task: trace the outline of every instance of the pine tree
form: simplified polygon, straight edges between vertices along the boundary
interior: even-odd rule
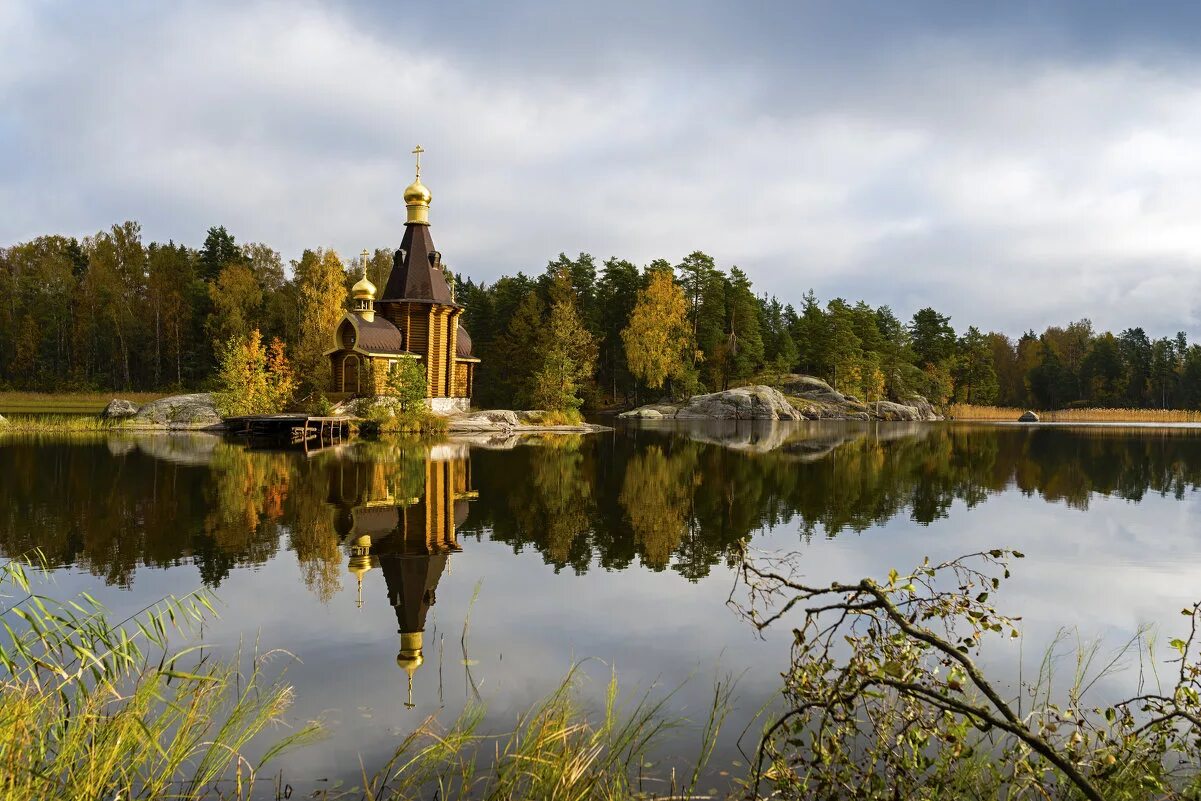
[[[953,373],[956,384],[956,397],[967,404],[990,404],[996,401],[998,387],[989,340],[975,326],[971,326],[959,340],[957,348],[958,352]]]
[[[605,264],[600,278],[597,282],[596,294],[600,328],[599,359],[597,380],[600,387],[610,395],[615,402],[620,394],[628,399],[633,389],[632,373],[627,360],[627,351],[623,337],[623,330],[629,325],[643,281],[638,269],[632,262],[610,258]]]
[[[956,344],[955,330],[950,326],[950,318],[940,314],[928,306],[915,313],[909,327],[913,347],[919,366],[930,364],[940,365],[954,355]]]
[[[737,266],[731,268],[726,290],[726,359],[721,387],[727,389],[731,380],[741,380],[749,377],[763,366],[764,346],[760,324],[760,312],[759,303],[752,290],[750,280]]]
[[[539,357],[544,337],[543,319],[544,305],[536,290],[529,289],[514,311],[504,332],[490,352],[490,358],[495,362],[493,371],[489,374],[492,378],[491,383],[483,385],[485,392],[484,398],[494,403],[509,403],[521,407],[530,407],[533,403],[533,378],[540,365]],[[501,365],[505,366],[503,370],[495,369]]]
[[[208,281],[215,281],[223,268],[230,264],[243,261],[243,255],[233,236],[229,234],[223,226],[215,226],[209,228],[198,258],[199,274],[202,279]]]
[[[596,348],[594,338],[585,328],[580,318],[569,270],[561,269],[555,273],[550,289],[552,298],[541,364],[533,380],[532,399],[534,406],[548,411],[575,414],[583,403],[581,393],[595,366]]]

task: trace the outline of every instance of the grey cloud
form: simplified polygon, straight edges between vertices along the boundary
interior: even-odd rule
[[[0,12],[0,243],[52,232],[87,234],[126,217],[141,220],[147,237],[198,243],[208,225],[224,224],[241,239],[267,241],[293,258],[305,247],[332,246],[345,254],[398,241],[412,143],[424,143],[436,236],[453,267],[481,280],[540,267],[561,250],[647,261],[700,249],[747,270],[758,288],[796,302],[806,289],[892,306],[901,315],[932,304],[955,319],[1015,333],[1089,315],[1100,328],[1143,325],[1157,334],[1199,329],[1193,291],[1201,284],[1201,216],[1198,96],[1201,70],[1183,38],[1201,12],[1189,5],[1140,8],[1098,3],[975,5],[956,3],[759,5],[753,14],[740,4],[360,4],[281,3],[89,6],[17,2]]]

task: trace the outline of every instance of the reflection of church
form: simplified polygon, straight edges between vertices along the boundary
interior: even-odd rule
[[[467,518],[468,501],[478,496],[470,488],[470,461],[453,446],[436,446],[425,461],[423,486],[410,475],[396,481],[405,468],[394,463],[341,461],[331,482],[331,499],[339,510],[336,526],[341,539],[349,545],[349,571],[358,578],[358,606],[362,606],[362,577],[372,569],[380,568],[397,621],[400,644],[397,663],[409,676],[409,706],[412,701],[412,677],[424,661],[423,638],[427,613],[436,600],[436,590],[451,554],[462,550],[455,531]],[[409,482],[416,488],[416,495],[403,496]]]

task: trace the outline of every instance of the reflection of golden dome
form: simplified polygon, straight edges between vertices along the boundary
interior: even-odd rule
[[[411,676],[423,663],[423,632],[401,632],[401,647],[397,657],[397,664]]]
[[[423,632],[417,632],[402,632],[400,648],[396,658],[397,664],[407,674],[408,684],[408,699],[405,705],[408,709],[414,707],[412,698],[413,690],[413,676],[423,663]]]
[[[352,297],[355,299],[374,299],[376,294],[377,288],[365,275],[352,286]]]
[[[358,587],[356,606],[362,608],[362,576],[372,568],[370,555],[371,539],[370,535],[363,535],[356,538],[353,542],[350,549],[350,557],[348,565],[348,571],[356,576]]]

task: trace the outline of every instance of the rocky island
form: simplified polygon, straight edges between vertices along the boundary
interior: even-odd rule
[[[920,396],[913,396],[904,403],[877,401],[865,403],[837,391],[826,382],[810,376],[788,375],[777,384],[779,388],[760,384],[694,396],[683,402],[647,404],[621,414],[619,418],[649,420],[807,420],[906,421],[911,422],[943,420],[929,401]]]

